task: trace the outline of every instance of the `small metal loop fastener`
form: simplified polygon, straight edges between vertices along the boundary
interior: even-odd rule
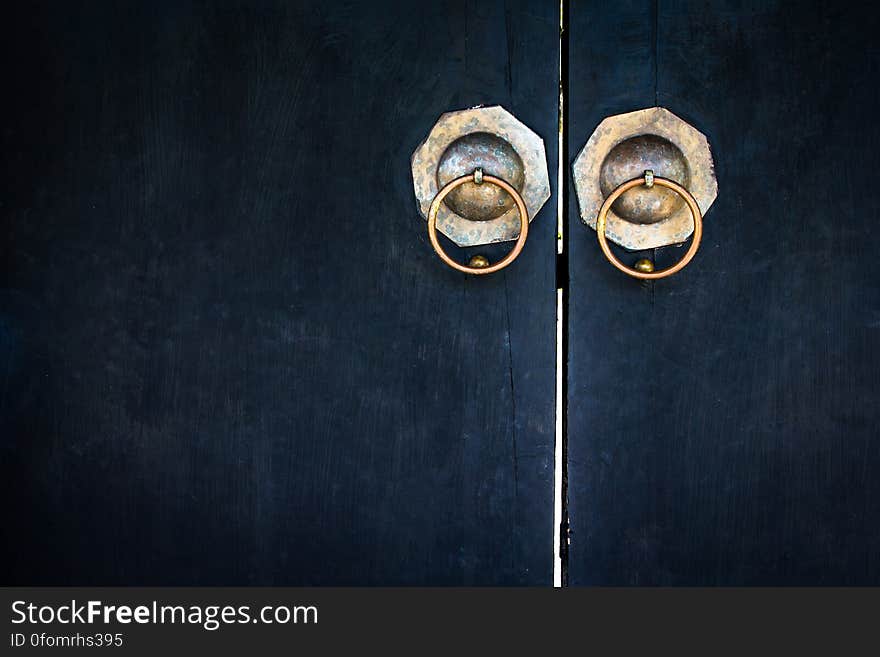
[[[681,270],[691,261],[699,248],[702,235],[702,214],[697,202],[687,189],[672,180],[654,176],[651,170],[645,172],[644,176],[632,179],[623,183],[613,190],[605,200],[597,216],[596,229],[599,245],[609,262],[621,271],[633,277],[645,280],[653,280],[667,277]],[[685,201],[689,208],[694,224],[692,240],[690,246],[682,259],[668,268],[656,271],[642,271],[628,267],[615,257],[610,248],[606,234],[606,226],[607,216],[613,204],[624,192],[640,185],[651,186],[655,185],[667,188],[679,194]]]
[[[434,198],[429,209],[427,220],[427,226],[429,239],[435,251],[444,263],[457,270],[468,274],[479,275],[489,274],[500,270],[506,267],[516,259],[524,247],[528,234],[529,222],[528,211],[524,200],[519,192],[511,185],[502,179],[483,173],[482,169],[477,168],[473,173],[462,176],[451,181],[440,190]],[[455,189],[468,182],[479,184],[490,183],[499,187],[508,193],[513,199],[516,205],[520,220],[520,233],[511,251],[502,259],[496,263],[483,267],[472,267],[460,264],[448,256],[441,246],[438,239],[436,223],[441,204],[446,196]]]

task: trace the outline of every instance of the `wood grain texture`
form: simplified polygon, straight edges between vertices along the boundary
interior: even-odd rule
[[[880,287],[873,265],[880,246],[880,203],[873,190],[880,135],[876,125],[878,54],[876,9],[850,5],[662,0],[626,2],[612,13],[597,3],[573,3],[571,14],[571,113],[569,147],[573,157],[602,117],[659,103],[707,133],[713,149],[720,189],[718,199],[706,218],[704,244],[692,264],[678,276],[646,286],[626,278],[604,262],[593,232],[581,226],[574,203],[570,213],[571,244],[569,497],[572,528],[569,573],[571,584],[880,584]],[[661,266],[681,256],[679,248],[658,252]]]
[[[547,584],[551,582],[554,417],[555,225],[552,202],[535,219],[523,256],[505,272],[480,281],[446,269],[432,252],[410,188],[409,156],[442,111],[500,102],[545,139],[550,162],[556,162],[557,12],[555,2],[279,2],[151,2],[26,2],[4,9],[2,272],[0,291],[0,475],[3,584]]]

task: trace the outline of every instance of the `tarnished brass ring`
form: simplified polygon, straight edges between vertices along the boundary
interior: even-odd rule
[[[529,224],[528,211],[524,200],[518,191],[511,185],[505,181],[494,176],[484,174],[478,169],[472,174],[468,174],[452,180],[439,191],[432,201],[427,218],[428,233],[431,244],[438,255],[446,264],[455,269],[469,274],[480,275],[490,274],[504,268],[513,262],[521,252],[527,239]],[[512,250],[501,260],[494,264],[480,268],[463,265],[450,258],[439,244],[436,227],[437,218],[441,204],[446,196],[453,190],[469,181],[478,184],[491,183],[501,188],[509,194],[515,201],[520,219],[520,233]]]
[[[651,280],[667,277],[681,270],[690,262],[698,250],[702,235],[702,213],[694,197],[683,187],[674,181],[664,178],[649,176],[647,172],[645,176],[632,179],[621,184],[606,198],[597,216],[596,228],[599,244],[606,258],[619,270],[635,278]],[[632,188],[641,185],[651,186],[652,184],[667,188],[679,194],[686,202],[693,217],[694,225],[692,240],[690,246],[684,256],[675,264],[665,269],[651,272],[644,272],[628,267],[615,257],[610,248],[605,234],[607,215],[612,205],[623,193]]]

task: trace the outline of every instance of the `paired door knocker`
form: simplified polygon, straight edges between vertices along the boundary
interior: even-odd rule
[[[705,135],[663,107],[647,109],[609,117],[600,123],[574,162],[573,173],[582,221],[596,230],[601,250],[613,266],[631,276],[647,280],[663,278],[678,272],[690,262],[700,247],[703,216],[717,197],[717,184],[711,152]],[[683,243],[692,236],[691,244],[681,259],[670,267],[655,271],[652,260],[642,258],[631,268],[619,260],[610,249],[609,240],[630,251],[646,250]]]
[[[700,247],[703,217],[717,197],[717,184],[711,152],[706,136],[664,108],[656,107],[605,118],[598,126],[573,163],[573,176],[583,222],[596,230],[601,251],[614,267],[637,279],[661,279],[682,270],[693,258]],[[498,105],[444,113],[411,158],[414,189],[420,212],[427,221],[428,238],[442,262],[459,271],[480,275],[495,272],[511,264],[522,251],[528,235],[529,223],[551,196],[544,140]],[[670,267],[656,271],[650,259],[640,259],[633,268],[623,263],[612,251],[609,241],[631,251],[643,251],[682,243],[693,238],[683,257]],[[438,231],[461,248],[515,240],[513,250],[494,264],[481,255],[472,256],[467,266],[456,261],[441,247]]]
[[[452,268],[469,274],[482,275],[500,270],[512,263],[522,251],[528,235],[529,224],[550,196],[549,176],[543,140],[499,105],[451,112],[442,115],[425,140],[413,153],[411,164],[414,189],[420,212],[426,220],[429,239],[440,259]],[[516,240],[513,249],[501,260],[492,264],[482,255],[473,256],[467,265],[461,264],[449,256],[440,244],[438,231],[460,247],[467,247]]]

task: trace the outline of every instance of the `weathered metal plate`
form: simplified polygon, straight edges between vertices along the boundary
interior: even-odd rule
[[[683,163],[660,147],[655,155],[665,160],[666,170],[660,165],[655,174],[675,181],[687,188],[694,197],[704,216],[717,196],[717,183],[708,139],[699,131],[665,108],[656,107],[605,118],[599,125],[573,163],[573,175],[582,221],[595,230],[598,212],[611,189],[603,190],[608,184],[609,171],[616,173],[626,170],[625,163],[606,161],[610,153],[612,159],[631,153],[633,157],[631,178],[643,173],[638,168],[645,164],[639,157],[649,160],[652,154],[637,153],[639,149],[614,149],[628,140],[639,137],[659,138],[645,140],[659,144],[668,142],[685,157]],[[657,195],[654,205],[662,212],[660,221],[652,221],[644,216],[645,192],[638,190],[642,198],[634,196],[628,207],[633,213],[628,219],[619,215],[627,205],[623,197],[609,210],[606,231],[608,239],[629,250],[643,250],[681,243],[688,239],[693,231],[693,220],[687,207],[681,203],[671,204],[660,188],[652,188],[648,193]],[[614,186],[624,181],[619,179]]]
[[[487,173],[506,180],[518,190],[526,203],[530,222],[551,196],[544,141],[539,136],[499,105],[444,113],[439,119],[427,137],[413,153],[411,161],[414,190],[420,213],[425,219],[433,199],[443,184],[456,177],[471,173],[479,166]],[[466,198],[459,197],[441,205],[436,228],[459,246],[474,246],[513,240],[519,236],[520,221],[507,194],[483,185],[482,194],[504,212],[500,214],[492,208],[478,209],[470,219],[457,213],[450,205],[464,213],[469,206]],[[505,148],[480,148],[481,144],[471,145],[459,140],[464,136],[488,133],[506,142],[515,153],[515,157]],[[464,145],[450,156],[446,151],[455,142]],[[484,140],[485,145],[493,140]]]

